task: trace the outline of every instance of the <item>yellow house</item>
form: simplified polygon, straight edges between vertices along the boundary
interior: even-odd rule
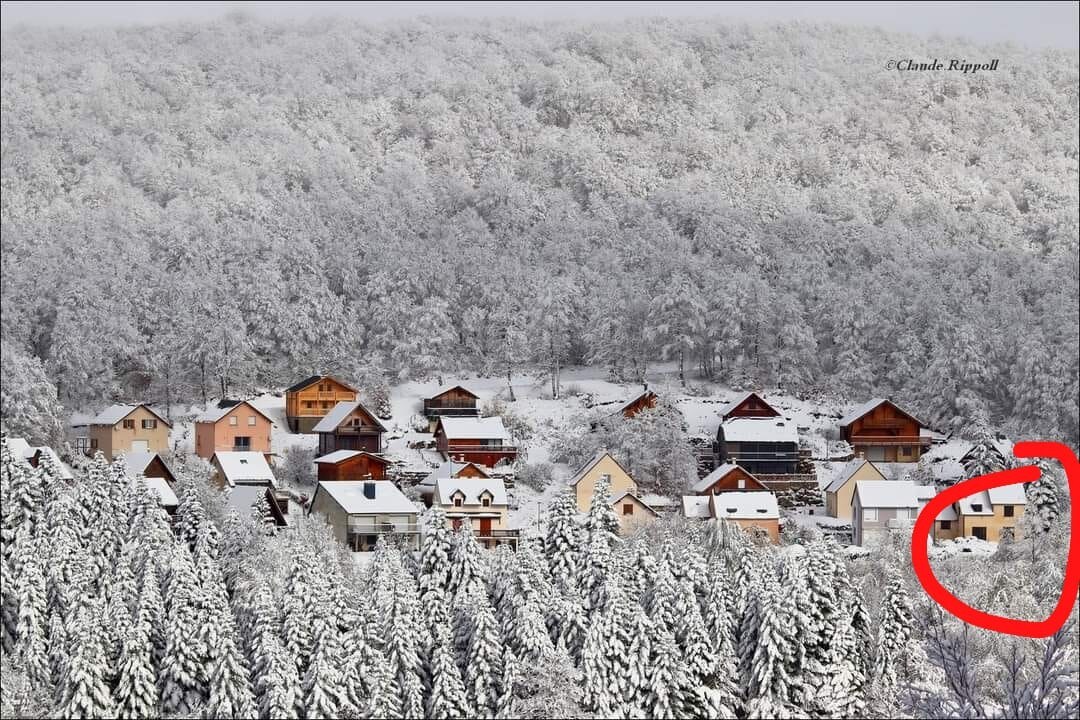
[[[89,422],[89,453],[100,451],[110,460],[118,455],[134,452],[151,453],[167,452],[171,423],[145,404],[132,405],[118,404],[106,408]]]
[[[570,480],[570,485],[574,488],[579,512],[588,512],[591,507],[595,486],[602,476],[607,476],[609,480],[609,492],[611,498],[621,497],[624,493],[629,492],[637,495],[638,489],[636,483],[629,474],[614,458],[611,454],[602,450],[580,469]]]
[[[852,517],[852,501],[856,485],[860,480],[874,480],[883,481],[888,479],[881,472],[873,462],[861,458],[857,458],[843,465],[833,479],[825,489],[827,516],[850,521]]]
[[[959,537],[973,537],[992,542],[996,542],[1002,539],[1002,535],[1010,533],[1016,539],[1020,539],[1019,521],[1026,509],[1026,497],[1022,485],[1011,485],[992,489],[964,498],[958,503],[959,527]]]
[[[491,547],[504,543],[516,544],[517,532],[508,529],[508,501],[504,480],[496,478],[456,477],[443,477],[436,480],[432,505],[442,508],[455,531],[467,523],[482,546]]]

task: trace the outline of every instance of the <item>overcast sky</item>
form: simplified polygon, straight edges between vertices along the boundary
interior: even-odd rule
[[[5,28],[18,23],[69,25],[147,24],[165,21],[214,19],[238,8],[258,17],[277,20],[306,19],[316,16],[346,16],[375,22],[423,15],[490,16],[511,16],[532,19],[602,19],[659,15],[680,17],[721,16],[749,22],[795,20],[825,21],[876,27],[925,35],[964,36],[980,42],[1008,41],[1020,45],[1074,49],[1080,47],[1080,4],[1073,2],[1005,2],[1001,3],[915,2],[859,3],[837,2],[782,3],[778,2],[735,3],[711,2],[540,2],[519,3],[453,2],[145,2],[9,2],[0,3],[0,24]]]

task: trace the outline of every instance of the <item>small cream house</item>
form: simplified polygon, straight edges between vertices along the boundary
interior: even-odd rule
[[[852,501],[856,485],[859,481],[868,480],[884,481],[888,480],[873,462],[859,457],[843,465],[825,489],[827,514],[831,517],[851,521],[852,517]]]
[[[504,543],[516,544],[517,533],[508,529],[508,500],[504,482],[500,479],[468,477],[444,478],[436,479],[432,506],[441,507],[454,530],[467,524],[482,546],[491,547]]]
[[[609,492],[611,498],[619,497],[629,491],[637,496],[638,490],[636,483],[626,470],[617,462],[611,454],[602,450],[587,463],[570,479],[569,483],[574,489],[579,512],[588,512],[591,506],[593,496],[596,485],[602,476],[607,476],[609,481]]]
[[[117,404],[103,410],[89,422],[89,454],[100,451],[109,459],[131,452],[150,453],[167,452],[171,423],[147,405],[127,405]]]
[[[619,524],[619,534],[625,536],[633,534],[634,532],[657,519],[658,515],[657,511],[634,493],[630,491],[625,491],[613,499],[611,503]]]

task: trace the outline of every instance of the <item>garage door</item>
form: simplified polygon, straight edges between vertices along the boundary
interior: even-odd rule
[[[148,444],[148,440],[132,440],[131,451],[134,452],[140,452],[145,453],[149,451]]]

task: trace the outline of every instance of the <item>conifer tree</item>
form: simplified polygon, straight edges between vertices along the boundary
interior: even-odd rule
[[[406,717],[417,717],[423,713],[422,668],[420,654],[421,644],[421,629],[416,610],[416,587],[412,579],[399,572],[394,596],[384,635],[385,641],[384,653],[400,692],[402,714]]]
[[[342,672],[339,665],[341,650],[336,627],[324,615],[320,614],[315,617],[314,636],[314,644],[311,661],[303,681],[305,717],[309,719],[338,717],[348,711]]]
[[[445,514],[441,508],[435,506],[428,511],[426,532],[420,551],[420,569],[419,578],[421,600],[429,590],[437,588],[444,593],[449,593],[451,585],[451,567],[454,548],[452,535],[447,525]]]
[[[610,480],[607,475],[602,475],[595,484],[591,504],[587,514],[584,528],[586,536],[591,544],[593,536],[604,533],[607,537],[617,536],[619,532],[619,521],[611,504],[610,489]]]
[[[100,635],[99,625],[96,614],[100,612],[99,603],[93,601],[83,606],[74,616],[67,631],[71,653],[60,688],[60,698],[57,709],[60,717],[75,719],[103,719],[116,717],[116,708],[106,680],[107,673],[106,658]]]
[[[159,699],[151,638],[151,618],[147,605],[143,604],[139,607],[135,620],[126,630],[122,638],[117,687],[115,693],[118,717],[133,720],[157,716],[160,712],[158,706]]]
[[[566,588],[576,586],[578,578],[579,557],[582,545],[581,537],[582,531],[578,523],[576,499],[572,489],[569,488],[557,495],[550,509],[545,545],[545,552],[548,562],[553,584],[557,587]]]
[[[470,613],[469,636],[463,673],[469,705],[478,718],[494,718],[498,709],[499,689],[496,680],[496,676],[503,662],[504,650],[492,608],[486,594],[477,588],[467,599]]]
[[[688,682],[685,676],[685,668],[671,632],[663,624],[657,624],[653,641],[650,661],[651,669],[648,679],[648,692],[644,710],[647,717],[666,720],[676,718],[679,707],[679,691]]]
[[[470,713],[468,700],[459,669],[455,659],[449,629],[446,623],[437,623],[433,629],[433,642],[430,665],[431,687],[427,703],[428,717],[437,720],[444,720],[448,718],[468,717]]]
[[[482,585],[486,580],[483,551],[469,527],[464,527],[455,533],[453,552],[453,560],[450,567],[450,584],[449,588],[452,595],[456,595],[460,593],[468,594],[474,584]]]
[[[903,665],[909,648],[914,620],[910,599],[906,590],[902,576],[896,568],[890,567],[887,571],[887,582],[879,620],[874,675],[883,692],[891,693],[898,683],[897,667]]]

